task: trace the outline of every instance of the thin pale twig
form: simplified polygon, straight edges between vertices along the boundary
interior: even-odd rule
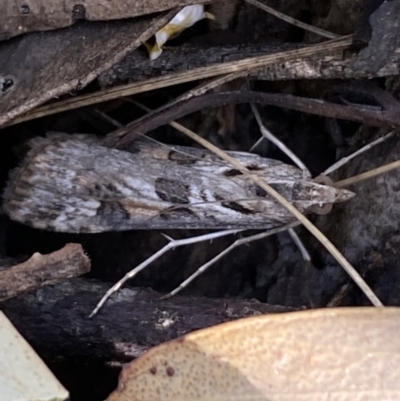
[[[208,268],[219,260],[235,248],[244,244],[247,244],[254,241],[259,240],[278,233],[292,228],[301,223],[297,222],[292,223],[261,233],[244,238],[238,239],[228,247],[213,258],[201,266],[190,276],[171,292],[160,298],[163,299],[167,299],[175,295],[188,285],[200,275],[205,272]]]
[[[200,96],[210,91],[211,90],[221,86],[226,83],[242,77],[246,74],[241,71],[234,73],[223,75],[213,79],[209,80],[206,82],[202,83],[193,89],[182,95],[177,98],[173,103],[177,103],[181,101],[187,100],[191,98]],[[170,106],[171,104],[167,105]]]
[[[93,317],[100,309],[111,295],[119,290],[125,282],[132,278],[141,271],[149,265],[154,261],[170,250],[178,247],[204,241],[210,240],[224,236],[237,233],[244,230],[226,230],[194,237],[185,239],[177,240],[173,240],[169,237],[165,236],[170,242],[139,265],[134,269],[129,272],[120,280],[113,286],[109,289],[96,306],[92,312],[89,317]]]
[[[400,168],[400,160],[396,161],[366,172],[334,183],[334,186],[339,188],[348,186],[380,175],[387,172]]]
[[[355,157],[361,154],[388,139],[398,132],[394,130],[392,131],[386,135],[376,140],[361,148],[355,152],[348,156],[344,157],[324,171],[321,175],[327,175],[331,173],[347,163],[348,162]]]
[[[384,306],[361,276],[339,251],[328,239],[323,233],[319,230],[300,212],[281,195],[259,177],[251,172],[237,160],[206,140],[202,138],[192,131],[180,125],[180,131],[220,157],[224,160],[228,162],[240,171],[246,176],[258,185],[285,207],[311,232],[332,255],[346,271],[367,297],[374,306]]]
[[[240,162],[185,127],[173,121],[171,125],[179,129],[179,131],[185,134],[219,156],[224,160],[230,163],[245,175],[252,180],[284,206],[316,237],[335,258],[349,274],[375,307],[376,306],[384,306],[359,274],[329,240],[303,215],[283,197],[256,175],[252,174]],[[94,316],[106,301],[114,292],[118,291],[125,282],[134,276],[163,254],[176,247],[202,241],[199,238],[209,239],[241,231],[243,230],[230,230],[225,232],[213,233],[212,238],[208,235],[170,242],[164,247],[134,269],[129,272],[106,293],[96,307],[90,316]],[[213,258],[198,270],[169,295],[173,295],[195,278],[203,272],[213,263],[218,259]],[[248,239],[238,240],[215,258],[220,258],[236,246],[249,242]],[[274,229],[253,237],[263,238],[274,233]],[[308,256],[303,252],[304,250],[300,247],[304,258]],[[275,229],[280,231],[290,227],[280,228]],[[293,226],[298,225],[296,221]]]
[[[98,109],[95,109],[94,112],[103,119],[105,120],[117,128],[119,128],[123,126],[120,122],[113,118],[109,116],[109,115]]]
[[[51,104],[40,107],[22,116],[16,118],[7,124],[10,125],[78,108],[100,103],[122,97],[132,96],[131,95],[192,81],[228,74],[230,74],[226,77],[216,79],[227,82],[241,76],[245,76],[251,71],[263,68],[268,65],[293,60],[299,58],[309,57],[328,54],[345,50],[352,42],[352,35],[347,36],[298,49],[280,52],[262,56],[248,58],[236,61],[215,64],[191,70],[154,78],[148,80],[110,88],[90,94],[64,100]],[[208,88],[214,87],[215,83],[209,81]]]
[[[299,211],[281,195],[257,175],[253,174],[241,163],[236,159],[201,137],[189,129],[185,128],[184,133],[189,137],[216,154],[229,163],[258,185],[285,207],[312,233],[331,254],[350,276],[374,306],[383,306],[383,304],[364,280],[361,276],[339,251],[319,229],[315,226]]]
[[[251,107],[262,134],[262,138],[250,149],[250,151],[255,147],[256,147],[261,140],[265,138],[273,143],[291,159],[303,172],[303,176],[307,176],[311,177],[311,173],[302,161],[281,141],[270,132],[264,125],[262,121],[261,117],[255,104],[251,103]],[[291,228],[287,230],[293,241],[300,251],[304,260],[310,262],[311,258],[308,252],[300,239],[295,231]]]
[[[327,38],[332,39],[340,37],[341,36],[302,22],[276,10],[256,0],[245,0],[246,2],[255,6],[288,23],[301,28],[305,30]]]
[[[288,230],[289,234],[296,245],[300,251],[304,260],[308,262],[312,261],[311,260],[311,257],[301,240],[295,231],[291,228],[289,229]]]

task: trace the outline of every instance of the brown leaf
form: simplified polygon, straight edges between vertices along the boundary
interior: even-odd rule
[[[0,13],[0,40],[8,39],[14,36],[29,32],[50,30],[70,26],[78,20],[103,21],[135,17],[168,10],[176,7],[207,2],[204,0],[114,0],[111,2],[107,0],[27,0],[18,4],[13,0],[2,0],[2,13]]]
[[[132,51],[138,47],[171,19],[176,11],[171,12],[153,17],[149,16],[125,20],[93,23],[85,22],[67,29],[41,33],[34,33],[17,38],[11,41],[0,43],[0,125],[51,99],[62,95],[66,93],[78,91],[92,81],[101,73],[123,58],[128,52]]]
[[[400,328],[400,310],[396,308],[341,308],[297,312],[284,314],[260,316],[237,320],[192,333],[154,348],[124,368],[117,389],[106,401],[221,400],[293,401],[342,400],[398,400],[400,396],[399,370],[400,366],[400,343],[397,339]]]

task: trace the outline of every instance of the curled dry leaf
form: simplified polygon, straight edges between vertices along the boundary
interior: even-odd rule
[[[397,339],[400,328],[400,308],[341,308],[297,312],[285,314],[257,316],[223,324],[195,332],[156,347],[125,367],[120,377],[118,389],[111,394],[107,401],[156,401],[172,400],[176,401],[213,400],[261,401],[373,400],[400,400],[400,343]]]

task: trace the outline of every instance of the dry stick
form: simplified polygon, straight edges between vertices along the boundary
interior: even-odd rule
[[[129,272],[120,280],[113,286],[109,289],[98,303],[95,308],[92,312],[89,317],[93,317],[100,309],[107,300],[112,294],[120,289],[125,282],[132,278],[138,273],[145,268],[154,261],[170,250],[178,247],[186,245],[200,242],[210,240],[224,236],[237,233],[244,230],[234,230],[232,229],[194,237],[186,239],[174,240],[167,236],[165,236],[170,242],[154,254],[144,261],[134,269]]]
[[[400,160],[396,161],[366,172],[334,183],[334,186],[339,188],[342,187],[346,187],[353,184],[357,183],[361,181],[375,177],[392,170],[400,168]]]
[[[120,128],[124,125],[118,121],[102,111],[98,109],[95,109],[94,111],[97,115],[111,124],[117,128]]]
[[[161,299],[166,299],[178,293],[200,275],[207,270],[207,268],[216,262],[225,255],[235,248],[243,244],[249,243],[253,241],[261,239],[282,231],[288,230],[293,240],[298,247],[304,259],[309,261],[311,258],[297,235],[292,228],[300,223],[297,222],[296,223],[292,223],[270,231],[245,238],[236,241],[223,251],[208,262],[200,267],[190,276],[176,288]],[[297,161],[298,159],[287,147],[271,134],[268,138],[274,142],[279,141],[283,148],[280,148],[285,152],[289,152],[289,157],[293,156]],[[124,276],[123,282],[119,282],[115,285],[118,286],[117,290],[111,291],[109,295],[118,290],[122,286],[124,282],[138,273],[138,272],[143,269],[138,267],[132,271],[132,275],[126,279]],[[131,102],[149,113],[151,109],[132,99]],[[180,129],[184,127],[180,124],[175,122],[171,122],[168,124],[183,133],[185,132]],[[305,165],[300,161],[300,167],[302,167],[308,171]],[[260,128],[264,126],[260,118],[259,121]],[[260,116],[257,110],[255,109],[256,118]],[[105,298],[103,303],[105,302],[107,298]]]
[[[176,99],[176,102],[189,99],[195,96],[199,96],[209,91],[226,83],[241,77],[248,75],[249,71],[240,71],[222,76],[210,81],[200,85],[196,88],[183,95]],[[335,40],[324,42],[325,43],[334,43],[335,41],[349,37],[350,36],[346,36],[340,37],[337,35],[330,38]],[[282,16],[286,17],[289,19],[296,21],[290,17],[286,16],[283,14],[276,12]],[[252,67],[250,70],[254,73],[254,69],[259,69],[256,67]],[[282,61],[287,61],[291,59],[289,57]],[[273,63],[266,63],[265,65],[272,64]],[[304,24],[308,27],[311,25]],[[167,105],[170,106],[171,104]]]
[[[256,175],[252,173],[236,159],[193,132],[185,127],[181,126],[181,131],[186,135],[231,164],[231,165],[237,169],[263,189],[285,207],[312,233],[331,254],[350,276],[374,306],[383,306],[382,302],[381,302],[361,276],[339,251],[328,239],[325,235],[321,232],[300,212],[280,194]]]
[[[298,97],[291,95],[287,95],[249,91],[233,91],[229,92],[220,92],[194,97],[188,100],[181,101],[177,103],[173,102],[156,110],[128,124],[127,126],[117,130],[107,136],[105,146],[112,146],[122,149],[137,138],[137,133],[146,133],[160,126],[206,107],[218,107],[227,103],[231,104],[236,103],[259,103],[277,106],[308,113],[359,122],[373,126],[396,127],[400,127],[400,115],[391,111],[383,112],[374,112],[354,107],[330,103],[316,99],[311,99]]]
[[[125,282],[133,277],[159,257],[170,250],[177,247],[215,238],[237,232],[243,230],[230,230],[182,240],[174,240],[166,236],[171,242],[127,274],[106,292],[89,317],[93,317],[100,309],[111,295],[120,289]],[[291,229],[300,223],[295,222],[276,229],[249,237],[237,240],[222,252],[198,269],[175,289],[164,297],[166,298],[174,295],[200,275],[210,266],[229,252],[236,247],[249,242],[264,238],[268,236],[287,229],[301,252],[304,260],[310,260],[308,253],[301,244],[297,242],[298,238],[297,234]],[[353,279],[360,287],[375,306],[383,306],[379,300],[368,286],[354,269],[340,253],[336,250],[339,255],[345,262],[348,266],[341,264]],[[174,122],[168,124],[181,132],[189,135],[193,139],[197,140],[197,135],[178,123]],[[327,241],[323,242],[318,238],[329,251],[329,249],[325,243],[327,242],[335,249],[336,249],[306,218],[305,220]],[[150,109],[136,101],[130,101],[148,112]],[[243,169],[247,170],[238,162],[234,158],[235,162],[234,166],[239,165],[237,168],[247,175]],[[205,146],[213,152],[212,145],[204,141],[211,146]],[[302,214],[295,209],[297,213],[304,217]],[[225,153],[216,148],[219,152]],[[200,143],[205,140],[201,139]],[[225,160],[227,158],[221,157]],[[269,191],[264,187],[267,192]],[[264,183],[268,188],[268,185]]]
[[[164,235],[170,242],[165,246],[128,273],[108,290],[96,306],[90,316],[93,317],[101,308],[110,296],[121,288],[125,282],[131,279],[149,265],[171,249],[181,246],[208,240],[235,233],[244,230],[229,230],[181,240],[174,240],[168,236]],[[270,231],[245,238],[237,240],[222,252],[205,264],[199,268],[175,289],[164,297],[165,298],[175,295],[213,264],[233,249],[240,245],[264,238],[287,229],[291,231],[293,227],[300,223],[296,222],[288,224]],[[184,134],[186,128],[180,124],[172,121],[168,124]],[[148,112],[152,111],[148,107],[130,98],[129,102]],[[299,248],[304,258],[306,259],[307,252],[304,253],[304,248],[296,242],[297,235],[293,232],[291,234]]]
[[[332,255],[345,270],[364,293],[374,306],[384,306],[360,275],[323,233],[318,230],[310,221],[281,195],[259,177],[253,174],[244,166],[240,162],[206,140],[202,138],[192,131],[181,125],[175,122],[171,122],[171,126],[175,127],[179,127],[179,131],[183,133],[220,157],[231,164],[263,189],[285,207],[312,233]]]
[[[321,175],[327,175],[335,171],[355,157],[383,142],[393,136],[393,135],[398,131],[394,130],[384,136],[376,140],[361,148],[347,157],[344,157],[324,171]]]
[[[228,63],[221,63],[199,68],[195,70],[150,79],[144,82],[138,82],[113,88],[82,96],[68,99],[52,104],[43,106],[23,116],[16,118],[7,125],[10,125],[78,108],[100,103],[122,97],[132,96],[131,95],[192,81],[213,77],[220,75],[229,74],[227,77],[223,77],[224,83],[236,78],[247,75],[250,70],[261,69],[268,65],[301,58],[327,54],[344,50],[352,44],[352,35],[348,35],[340,38],[309,46],[299,49],[291,50],[263,56],[249,58]],[[209,83],[212,88],[213,83]]]
[[[238,72],[229,74],[221,76],[203,83],[199,85],[195,88],[182,95],[175,100],[164,106],[169,107],[176,103],[187,100],[191,98],[200,96],[210,91],[211,90],[221,86],[226,83],[242,77],[248,73]]]
[[[0,271],[0,302],[4,301],[8,299],[39,288],[43,286],[57,283],[64,280],[84,274],[90,271],[90,261],[80,244],[71,243],[66,245],[61,249],[49,254],[45,255],[38,253],[34,253],[27,261],[5,269]]]
[[[300,224],[298,221],[261,233],[244,238],[238,239],[228,247],[221,252],[210,260],[201,266],[190,276],[177,287],[169,293],[160,299],[167,299],[175,295],[179,292],[189,284],[200,275],[205,272],[208,268],[219,260],[235,248],[244,244],[247,244],[254,241],[259,240],[278,233],[287,230],[291,230],[295,226]]]
[[[340,37],[340,35],[335,34],[313,26],[302,22],[276,10],[256,0],[245,0],[246,2],[263,10],[288,23],[301,28],[305,30],[327,38],[332,39]]]
[[[298,247],[305,261],[310,261],[311,260],[310,256],[295,232],[291,227],[293,225],[289,224],[273,231],[259,234],[249,237],[237,240],[226,249],[209,261],[200,267],[174,290],[162,298],[165,299],[171,297],[179,292],[201,274],[209,267],[232,250],[240,245],[264,238],[279,231],[283,231],[287,229],[293,240]],[[327,170],[324,174],[330,171],[331,172],[344,164],[351,159],[394,135],[395,131],[394,131],[364,147],[348,157],[335,164],[336,168]],[[252,103],[252,108],[261,130],[264,135],[263,128],[266,129],[262,122],[261,118],[256,108]],[[131,278],[143,269],[140,266],[133,271],[131,276],[123,279],[124,281],[115,285],[119,287],[113,291],[110,290],[108,296],[118,289],[127,279]],[[179,131],[185,133],[185,127],[175,122],[168,123]],[[335,183],[335,186],[345,186],[340,184],[343,182],[355,183],[358,175],[347,180]],[[150,111],[151,109],[132,99],[131,102],[146,111]],[[391,169],[400,167],[400,162],[395,162],[390,165]],[[390,170],[388,169],[381,168],[374,174],[376,175]],[[270,132],[268,138],[276,144],[276,139]],[[286,153],[289,149],[282,143],[283,147],[281,149]],[[362,174],[367,178],[371,176],[370,172]],[[306,168],[300,161],[300,169],[302,165],[306,170]],[[289,158],[293,154],[289,150]]]
[[[165,108],[170,107],[174,104],[191,98],[200,96],[206,93],[211,90],[221,86],[226,83],[234,80],[248,75],[249,73],[271,64],[279,62],[278,57],[275,62],[268,62],[267,60],[263,66],[254,66],[244,70],[240,69],[239,71],[224,75],[211,80],[200,85],[186,93],[180,96],[172,102],[165,105]],[[277,53],[276,52],[275,57],[285,53],[289,56],[280,61],[285,61],[292,60],[288,53],[292,51],[285,51],[287,52]],[[322,42],[328,44],[328,46],[335,43],[339,40],[336,37],[336,39],[330,41]],[[343,38],[347,38],[348,36],[339,38],[340,41]],[[294,50],[295,51],[303,50],[304,49]],[[261,56],[264,57],[269,57],[267,56]],[[316,53],[312,55],[316,55]]]

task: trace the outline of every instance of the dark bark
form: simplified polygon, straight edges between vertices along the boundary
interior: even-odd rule
[[[391,98],[391,108],[387,110],[372,110],[359,106],[348,106],[327,102],[317,99],[310,99],[290,95],[247,91],[234,91],[230,92],[221,92],[203,95],[170,103],[157,109],[119,129],[110,134],[104,144],[125,150],[141,134],[143,135],[156,128],[189,114],[207,107],[218,107],[227,104],[241,104],[249,102],[272,105],[322,116],[359,122],[368,125],[386,127],[396,127],[400,126],[399,109],[400,104]],[[384,95],[379,91],[380,96]]]
[[[173,73],[177,73],[196,69],[224,62],[228,63],[251,57],[257,57],[282,51],[294,49],[299,46],[292,44],[233,44],[225,43],[217,45],[193,41],[181,46],[167,48],[159,59],[150,62],[146,51],[136,51],[129,54],[123,60],[101,75],[98,81],[104,86],[112,86],[116,84],[141,81]],[[344,58],[340,52],[332,55],[312,58],[301,58],[271,65],[249,75],[255,79],[273,81],[299,79],[339,79],[369,77],[368,73],[364,71],[356,71],[351,68],[352,58],[348,57]],[[390,58],[375,76],[386,76],[399,74],[399,54],[393,52]],[[206,37],[212,38],[211,34]]]
[[[297,60],[307,58],[315,58],[329,54],[337,54],[346,49],[351,44],[351,40],[348,36],[337,40],[325,42],[292,50],[283,51],[276,53],[252,57],[246,57],[236,61],[228,62],[216,63],[206,66],[171,74],[163,75],[147,80],[137,82],[128,85],[95,92],[75,98],[72,97],[40,108],[30,113],[15,120],[13,123],[24,121],[80,107],[96,104],[101,102],[144,92],[162,87],[166,87],[180,83],[191,82],[202,79],[215,77],[227,74],[222,81],[226,83],[238,78],[250,75],[261,70],[265,71],[270,65],[282,63],[286,69],[286,63],[291,60]],[[198,91],[197,95],[203,94],[211,89],[221,85],[220,77],[211,82],[205,87]],[[0,124],[4,124],[7,122],[2,120],[0,114]],[[301,69],[308,68],[306,64],[299,68]],[[119,61],[115,59],[115,64]]]
[[[150,347],[175,338],[191,331],[248,316],[269,313],[287,312],[294,309],[265,304],[250,300],[230,299],[212,299],[197,297],[183,297],[179,296],[163,301],[159,300],[160,294],[148,289],[123,289],[117,296],[113,297],[92,320],[88,316],[110,285],[82,279],[71,279],[60,284],[44,287],[34,293],[3,302],[0,306],[3,311],[29,343],[42,355],[50,359],[58,357],[80,357],[99,358],[110,361],[126,361],[138,356]]]
[[[353,45],[357,46],[369,44],[366,48],[362,49],[352,63],[351,66],[354,71],[372,74],[376,74],[387,62],[395,52],[399,44],[400,28],[400,3],[397,1],[370,0],[366,2],[366,6],[357,30],[356,29]]]

